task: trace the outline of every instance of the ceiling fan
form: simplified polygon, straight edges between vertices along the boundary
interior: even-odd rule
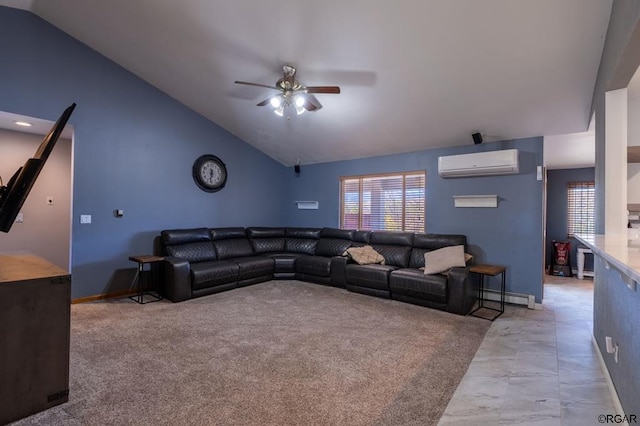
[[[282,93],[269,97],[256,105],[261,106],[271,105],[277,115],[283,116],[285,108],[291,106],[295,108],[298,115],[306,111],[312,112],[322,108],[321,104],[313,94],[340,94],[340,87],[336,86],[303,86],[296,78],[296,68],[290,65],[283,65],[283,77],[277,80],[274,86],[256,83],[241,81],[235,81],[236,84],[248,85],[267,88],[280,91]]]

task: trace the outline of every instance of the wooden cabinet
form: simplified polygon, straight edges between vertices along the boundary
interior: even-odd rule
[[[68,401],[69,385],[70,302],[71,282],[70,274],[43,259],[29,255],[0,255],[0,424],[5,424]]]

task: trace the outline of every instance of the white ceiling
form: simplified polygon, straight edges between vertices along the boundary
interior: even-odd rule
[[[547,169],[560,169],[590,167],[595,166],[595,131],[577,133],[561,135],[550,135],[544,137],[544,164]]]
[[[482,132],[486,141],[581,132],[588,128],[592,96],[611,8],[611,0],[401,0],[373,3],[368,0],[233,0],[192,0],[170,1],[146,0],[0,0],[0,4],[28,9],[83,42],[285,165],[305,164],[472,144],[471,133]],[[298,79],[305,85],[340,85],[341,95],[316,95],[325,108],[286,120],[255,104],[273,93],[268,89],[234,85],[234,79],[273,85],[281,75],[284,62],[298,67]]]
[[[5,112],[0,111],[0,129],[6,129],[18,132],[35,134],[40,135],[47,135],[55,123],[51,121]],[[68,139],[72,139],[73,131],[73,125],[67,124],[64,128],[60,138]],[[29,127],[25,127],[15,124],[19,121],[26,122],[32,125]]]

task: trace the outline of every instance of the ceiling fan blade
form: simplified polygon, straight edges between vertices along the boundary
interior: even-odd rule
[[[256,105],[258,106],[265,106],[269,104],[270,104],[271,100],[271,98],[268,98],[266,99],[261,102]]]
[[[236,84],[247,85],[251,86],[267,88],[277,90],[282,90],[274,86],[271,86],[263,84],[249,82],[241,81],[235,81],[234,83]]]
[[[311,112],[318,110],[322,108],[322,104],[320,103],[316,97],[310,94],[306,94],[304,99],[306,100],[302,106],[308,111]]]
[[[307,93],[331,94],[338,94],[342,91],[340,91],[340,87],[336,86],[311,86],[303,88]]]

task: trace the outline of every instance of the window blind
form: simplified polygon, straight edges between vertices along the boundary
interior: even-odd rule
[[[595,186],[594,182],[570,182],[568,185],[568,201],[567,210],[568,214],[567,221],[567,233],[570,238],[575,234],[593,234],[595,231]]]
[[[343,229],[383,230],[401,231],[424,232],[425,216],[425,196],[426,176],[424,171],[415,172],[379,175],[371,175],[344,177],[340,179],[341,202],[340,225]]]

